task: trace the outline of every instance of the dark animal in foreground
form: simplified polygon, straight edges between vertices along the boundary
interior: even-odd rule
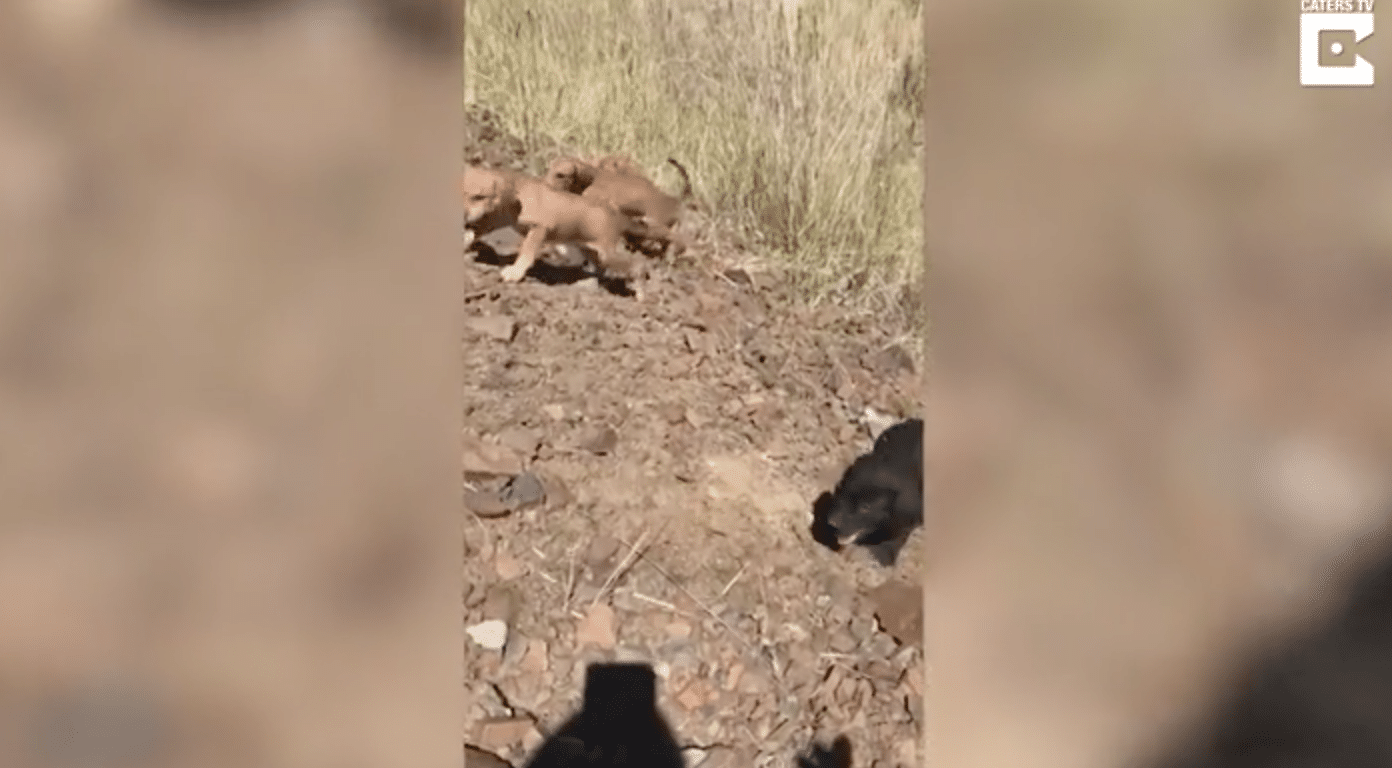
[[[822,495],[814,505],[812,532],[813,539],[835,551],[850,543],[866,547],[879,564],[892,567],[911,532],[923,523],[923,423],[921,419],[910,419],[891,426],[878,437],[871,453],[858,457],[847,470],[832,493]]]
[[[1160,768],[1366,768],[1392,766],[1392,555],[1384,555],[1358,578],[1341,608],[1325,622],[1258,655],[1231,688],[1226,702],[1171,753],[1150,765]]]
[[[828,748],[814,743],[808,751],[797,758],[797,768],[851,768],[852,762],[852,752],[849,740],[843,735],[836,738]]]
[[[673,732],[656,705],[656,675],[650,665],[642,664],[599,663],[587,667],[582,709],[549,737],[526,764],[526,768],[683,768],[684,762]]]

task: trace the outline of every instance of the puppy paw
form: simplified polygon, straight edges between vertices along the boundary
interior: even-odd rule
[[[507,283],[513,283],[520,282],[525,276],[526,270],[516,268],[519,266],[514,264],[501,270],[500,275],[503,281]]]

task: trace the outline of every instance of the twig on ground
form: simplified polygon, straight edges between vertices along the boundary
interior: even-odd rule
[[[570,549],[568,554],[567,577],[563,599],[563,611],[569,610],[574,591],[576,581],[575,558],[581,545],[577,544]]]
[[[741,567],[720,592],[720,597],[724,597],[729,591],[744,572],[747,564],[741,564]]]
[[[632,594],[638,599],[664,608],[674,613],[683,614],[676,606],[663,600],[640,593],[635,590]]]
[[[644,561],[652,567],[716,621],[737,640],[749,650],[756,650],[754,646],[736,630],[732,627],[720,616],[687,589],[662,568],[651,561]]]
[[[630,568],[640,555],[640,550],[649,538],[650,530],[645,529],[637,541],[633,543],[625,557],[611,572],[591,602],[591,606],[596,605],[607,593],[618,578]]]

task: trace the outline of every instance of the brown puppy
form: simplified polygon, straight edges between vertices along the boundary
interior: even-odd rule
[[[579,244],[592,251],[602,271],[612,276],[636,278],[634,263],[620,256],[625,224],[624,218],[608,206],[548,187],[542,180],[516,172],[466,166],[462,182],[467,229],[474,233],[487,232],[505,226],[513,226],[524,235],[515,262],[500,273],[505,282],[519,282],[532,267],[543,245],[563,243]],[[466,234],[466,243],[474,239]]]
[[[607,156],[591,163],[572,157],[561,157],[550,163],[544,180],[553,189],[579,194],[585,198],[610,204],[630,221],[625,233],[636,244],[653,240],[663,247],[671,243],[673,254],[679,254],[686,249],[686,238],[678,229],[683,204],[691,196],[691,185],[686,169],[673,159],[668,160],[683,176],[684,188],[680,198],[666,194],[650,181],[632,161],[618,156]]]

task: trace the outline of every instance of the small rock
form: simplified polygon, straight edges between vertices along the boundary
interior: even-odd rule
[[[495,584],[488,587],[482,608],[482,613],[485,618],[501,620],[506,623],[510,623],[516,615],[521,601],[516,591],[507,585]]]
[[[923,600],[922,587],[895,579],[886,582],[867,593],[867,597],[875,607],[875,615],[882,627],[900,643],[906,645],[921,645],[923,632]]]
[[[771,688],[771,684],[766,673],[758,669],[747,669],[737,683],[739,693],[747,695],[761,695]]]
[[[612,428],[605,426],[598,426],[590,429],[583,433],[578,443],[579,447],[594,454],[603,455],[611,453],[618,444],[618,435]]]
[[[837,701],[843,704],[848,704],[852,702],[857,694],[858,682],[856,678],[846,675],[841,678],[833,692],[833,695]]]
[[[891,414],[881,413],[870,407],[866,407],[861,418],[861,422],[866,428],[872,440],[877,438],[886,430],[900,421],[897,417]]]
[[[466,474],[489,476],[511,476],[519,474],[522,470],[521,458],[512,450],[504,446],[486,443],[477,436],[466,432],[463,436],[462,455],[462,467]]]
[[[705,763],[708,755],[708,750],[695,747],[686,747],[681,750],[681,755],[685,768],[697,768]]]
[[[617,643],[617,639],[614,626],[615,616],[613,609],[608,604],[600,603],[592,606],[587,612],[585,616],[578,624],[576,630],[576,645],[592,644],[604,650],[612,650]]]
[[[464,768],[511,768],[511,765],[496,755],[471,745],[465,744]]]
[[[608,562],[617,554],[620,544],[616,539],[602,534],[594,538],[588,546],[584,555],[584,562],[592,568],[596,568]]]
[[[794,685],[813,685],[819,676],[818,667],[818,657],[811,647],[804,645],[794,645],[788,651],[788,657],[783,675],[786,683]],[[821,647],[819,642],[816,647]]]
[[[915,697],[922,697],[924,688],[923,683],[923,674],[921,665],[914,665],[907,670],[905,676],[905,681]]]
[[[735,749],[722,746],[713,746],[707,753],[699,768],[746,768],[754,763],[752,755],[743,755]]]
[[[838,653],[848,654],[855,650],[858,645],[853,637],[846,630],[843,629],[833,632],[830,638],[829,644],[832,650]]]
[[[529,640],[518,631],[511,631],[508,635],[503,651],[503,663],[509,667],[516,667],[525,653]]]
[[[527,650],[519,665],[523,671],[533,674],[541,674],[547,671],[548,665],[548,649],[545,641],[538,639],[531,639],[528,644]]]
[[[911,738],[907,738],[900,740],[896,750],[896,761],[907,766],[918,765],[918,759],[917,761],[919,747],[917,739]]]
[[[514,579],[522,575],[523,569],[521,562],[510,554],[505,552],[500,552],[495,558],[494,565],[495,571],[500,579],[505,581]]]
[[[541,407],[542,412],[551,419],[556,421],[560,421],[566,419],[566,411],[563,405],[557,404],[546,404]]]
[[[693,428],[700,429],[711,422],[710,420],[691,408],[687,408],[685,412],[685,419]]]
[[[499,498],[512,510],[519,510],[539,503],[544,500],[546,496],[544,487],[541,481],[534,473],[524,472],[509,480],[500,491]]]
[[[513,450],[525,457],[534,456],[542,442],[540,434],[534,431],[521,428],[512,428],[504,431],[497,436],[500,444]]]
[[[478,741],[480,747],[490,751],[500,751],[520,743],[533,725],[529,719],[518,717],[485,720],[480,726]]]
[[[744,665],[740,662],[735,662],[729,669],[726,675],[723,688],[727,691],[732,691],[736,689],[744,673]]]
[[[510,317],[498,315],[474,317],[466,319],[466,329],[478,335],[498,341],[509,342],[513,339],[516,329],[516,322]]]
[[[666,625],[665,630],[668,635],[674,638],[683,639],[690,637],[693,629],[689,623],[683,621],[677,620]]]
[[[534,753],[546,739],[534,725],[527,730],[522,739],[521,744],[524,751],[529,754]]]
[[[521,234],[511,227],[501,227],[488,233],[478,236],[478,241],[487,245],[499,255],[515,255],[522,240]]]
[[[786,442],[781,436],[775,435],[767,444],[764,449],[763,454],[769,458],[785,458],[791,456],[791,451]]]
[[[466,584],[464,604],[467,608],[474,608],[485,602],[487,590],[482,585],[476,584]]]
[[[748,286],[753,285],[753,279],[750,273],[745,269],[738,267],[732,267],[725,270],[723,274],[727,278],[732,282],[741,285]]]
[[[874,622],[867,618],[857,618],[848,622],[847,627],[850,635],[858,645],[864,644],[868,645],[877,634],[875,631]]]
[[[621,664],[646,663],[650,662],[650,655],[641,650],[624,646],[615,648],[614,661]]]
[[[693,674],[700,668],[700,662],[690,650],[681,650],[671,655],[670,662],[673,672]]]
[[[463,502],[465,507],[474,513],[477,517],[488,519],[502,517],[510,513],[511,507],[495,492],[475,490],[468,490],[463,493]]]
[[[809,632],[805,628],[798,624],[789,622],[782,625],[779,629],[777,635],[779,639],[790,644],[799,645],[807,642],[810,636]]]
[[[600,592],[601,585],[596,583],[582,582],[575,587],[573,598],[574,604],[585,604],[590,602],[597,598]]]
[[[503,649],[506,643],[507,635],[507,624],[503,621],[494,619],[485,621],[467,628],[466,632],[475,643],[488,650],[495,651]]]
[[[676,697],[677,701],[688,711],[697,709],[706,703],[708,688],[704,681],[698,679],[690,682]]]
[[[658,404],[655,409],[658,415],[670,424],[678,424],[686,418],[686,411],[685,406],[674,402]]]
[[[560,478],[550,474],[537,474],[542,484],[545,501],[553,508],[563,508],[574,502],[574,495]]]
[[[867,357],[865,361],[865,367],[884,377],[892,377],[901,372],[914,373],[914,363],[912,357],[904,348],[897,344],[893,344],[886,348]]]
[[[869,623],[872,634],[865,642],[866,652],[873,658],[888,659],[898,651],[899,647],[891,636],[877,631],[873,618]]]

